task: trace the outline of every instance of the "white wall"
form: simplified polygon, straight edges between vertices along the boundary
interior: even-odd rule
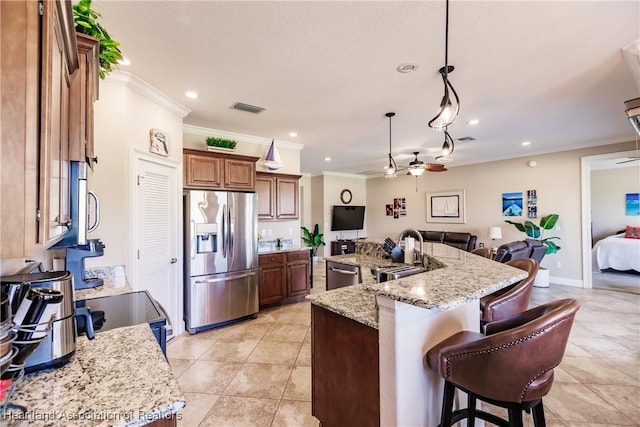
[[[630,166],[612,169],[595,170],[591,172],[591,199],[592,231],[593,243],[607,236],[624,229],[627,225],[640,226],[640,216],[627,216],[625,206],[625,194],[640,192],[640,167],[637,163]]]

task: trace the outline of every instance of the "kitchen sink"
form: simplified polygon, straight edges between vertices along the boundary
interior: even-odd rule
[[[377,283],[385,282],[390,280],[394,280],[428,271],[425,268],[417,266],[405,265],[403,266],[399,266],[383,268],[378,268],[372,269],[372,273],[375,274]]]

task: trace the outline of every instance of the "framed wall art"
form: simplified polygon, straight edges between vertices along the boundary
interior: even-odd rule
[[[640,216],[640,193],[626,193],[625,202],[625,210],[626,216]]]
[[[150,129],[150,144],[149,151],[152,153],[167,157],[169,153],[169,149],[168,144],[169,144],[167,135],[162,131],[158,129]]]
[[[523,216],[523,192],[513,192],[509,193],[502,193],[502,216]]]
[[[433,223],[465,223],[465,202],[464,198],[465,194],[464,190],[449,191],[434,193],[426,193],[426,214],[427,212],[426,222]]]

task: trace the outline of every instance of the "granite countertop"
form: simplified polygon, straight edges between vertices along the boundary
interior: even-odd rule
[[[312,303],[377,329],[377,315],[376,296],[381,296],[431,310],[448,310],[480,298],[527,277],[527,273],[522,270],[442,244],[429,242],[424,244],[425,264],[429,271],[404,278],[376,284],[370,267],[402,265],[382,258],[369,255],[352,254],[327,257],[327,261],[334,261],[361,267],[362,284],[307,296]]]
[[[293,246],[276,247],[274,246],[265,246],[263,247],[259,247],[258,254],[271,254],[278,253],[293,252],[303,250],[307,250],[311,249],[307,247]]]
[[[92,341],[80,336],[76,344],[76,352],[69,363],[58,369],[52,369],[26,375],[13,394],[11,403],[24,406],[27,410],[23,419],[31,426],[141,426],[174,414],[186,406],[185,398],[148,324],[142,324],[98,333]],[[19,419],[3,418],[3,425],[12,425]]]
[[[82,289],[74,291],[74,300],[83,300],[102,297],[118,295],[131,292],[133,291],[126,277],[124,266],[108,266],[104,267],[86,268],[85,277],[94,277],[104,279],[104,284],[95,288]]]

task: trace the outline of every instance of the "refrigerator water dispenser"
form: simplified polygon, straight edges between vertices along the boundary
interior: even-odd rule
[[[201,223],[196,225],[196,239],[197,247],[196,249],[198,254],[205,253],[212,253],[217,252],[217,239],[218,225],[215,223]]]

